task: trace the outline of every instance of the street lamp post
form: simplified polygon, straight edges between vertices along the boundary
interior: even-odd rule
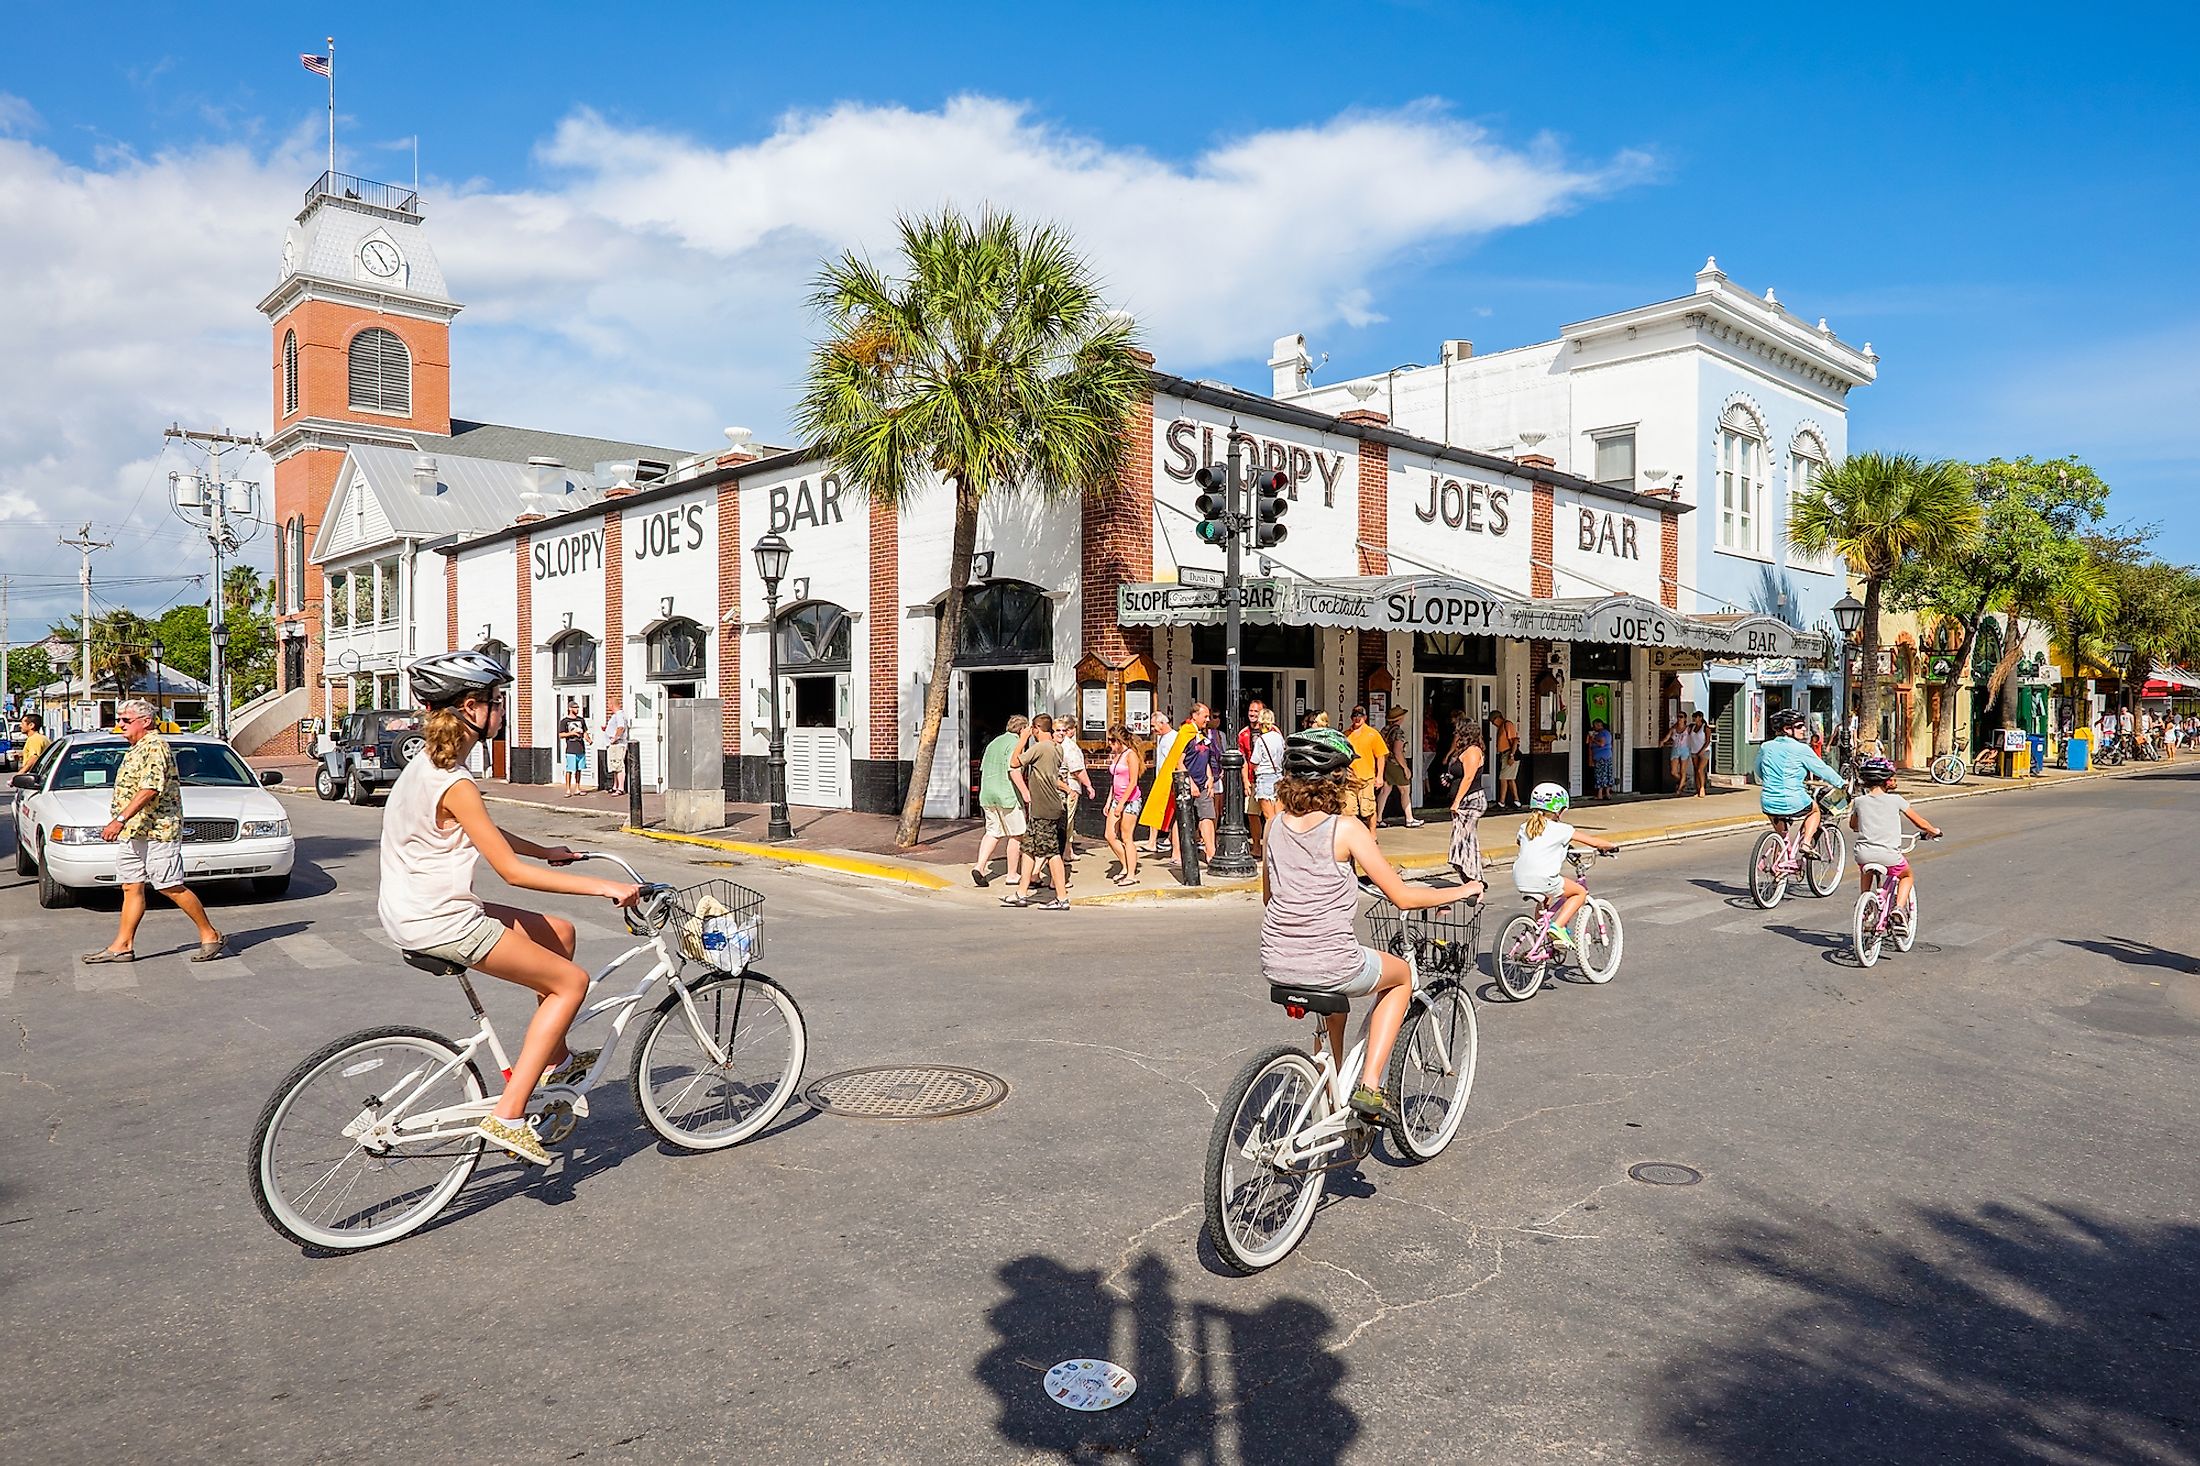
[[[769,751],[767,764],[770,807],[766,834],[768,841],[791,839],[792,832],[787,800],[785,748],[780,691],[778,633],[776,621],[779,586],[786,573],[792,549],[782,535],[775,532],[762,537],[753,548],[753,555],[766,597],[771,718]]]
[[[164,657],[164,644],[156,638],[151,644],[150,649],[154,664],[154,688],[158,720],[164,729],[166,718],[164,694],[165,682],[163,669]]]
[[[1831,607],[1841,638],[1841,743],[1844,756],[1854,759],[1853,739],[1850,733],[1851,701],[1854,695],[1852,661],[1856,637],[1861,625],[1864,606],[1851,595],[1846,594]]]

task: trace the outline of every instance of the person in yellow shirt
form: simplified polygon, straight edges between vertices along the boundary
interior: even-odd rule
[[[17,768],[26,772],[33,766],[50,741],[43,731],[40,719],[36,713],[25,712],[21,720],[22,742]]]
[[[1351,774],[1357,785],[1355,814],[1372,828],[1376,813],[1375,787],[1381,762],[1389,750],[1381,733],[1369,725],[1365,706],[1355,706],[1351,711],[1347,739],[1355,753]]]

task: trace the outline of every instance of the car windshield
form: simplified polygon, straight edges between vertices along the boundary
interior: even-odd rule
[[[171,745],[183,783],[188,786],[250,787],[258,783],[251,771],[230,749],[216,744],[180,743]],[[107,788],[113,786],[116,769],[127,748],[121,744],[102,744],[68,750],[51,786],[56,791]]]

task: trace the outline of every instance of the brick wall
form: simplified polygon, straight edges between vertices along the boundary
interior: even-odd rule
[[[1086,497],[1081,506],[1081,650],[1111,667],[1121,667],[1135,656],[1153,656],[1151,628],[1121,626],[1117,620],[1118,586],[1153,579],[1154,494],[1153,487],[1152,407],[1150,393],[1137,401],[1124,433],[1124,459],[1117,479],[1104,493]]]
[[[1351,700],[1354,704],[1365,704],[1368,681],[1372,673],[1384,667],[1387,661],[1387,634],[1379,630],[1360,630],[1357,634],[1357,674]],[[1395,700],[1399,694],[1399,689],[1393,689],[1391,696]]]
[[[898,517],[893,507],[875,499],[869,505],[869,585],[868,630],[871,664],[869,690],[869,753],[873,760],[899,760],[899,635],[902,623],[898,571]]]
[[[718,650],[718,692],[721,702],[723,756],[729,760],[738,759],[741,750],[742,690],[740,662],[743,630],[738,612],[744,551],[739,531],[739,481],[729,481],[718,488],[718,591],[716,639]]]
[[[278,429],[301,417],[356,421],[386,427],[409,427],[440,435],[450,434],[450,364],[448,323],[375,313],[357,306],[327,301],[305,301],[272,322],[273,419]],[[352,338],[369,327],[388,329],[405,342],[413,368],[410,415],[353,410],[349,404],[349,348]],[[299,347],[299,412],[287,414],[283,410],[282,347],[285,335],[295,330]]]
[[[1554,543],[1554,491],[1549,484],[1537,483],[1532,486],[1531,596],[1537,600],[1554,596],[1555,582],[1553,567]]]
[[[605,581],[604,634],[603,652],[605,701],[600,713],[607,716],[614,703],[623,706],[625,685],[624,650],[626,642],[623,620],[623,529],[621,512],[616,509],[608,509],[603,516]],[[624,491],[615,491],[610,497],[626,497]]]
[[[292,518],[302,518],[305,552],[309,557],[332,494],[345,455],[336,450],[314,450],[290,456],[274,465],[275,518],[278,533]],[[320,681],[324,667],[323,611],[324,583],[320,567],[308,561],[303,572],[303,607],[280,615],[280,622],[302,625],[306,633],[305,682],[312,703],[311,716],[321,715]],[[348,706],[348,689],[338,698],[341,705]]]
[[[1386,446],[1364,438],[1358,442],[1357,535],[1360,543],[1357,549],[1358,574],[1383,576],[1392,572],[1387,554],[1388,522],[1389,453]],[[1378,427],[1387,423],[1387,414],[1367,409],[1354,409],[1339,415],[1340,420]]]
[[[1664,606],[1677,609],[1679,605],[1679,566],[1680,544],[1679,514],[1666,512],[1661,515],[1661,558],[1660,579],[1661,601]]]

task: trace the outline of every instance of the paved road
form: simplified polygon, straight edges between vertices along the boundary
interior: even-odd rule
[[[107,938],[112,910],[39,913],[25,882],[0,886],[0,1273],[10,1366],[0,1372],[0,1458],[236,1460],[994,1460],[1643,1462],[2200,1460],[2200,1165],[2193,1157],[2200,999],[2192,866],[2200,768],[1936,806],[1952,837],[1924,859],[1924,942],[1864,973],[1840,950],[1847,900],[1747,907],[1738,838],[1643,850],[1601,870],[1630,927],[1619,980],[1481,1008],[1484,1062],[1471,1116],[1450,1154],[1413,1171],[1371,1160],[1341,1180],[1298,1256],[1255,1280],[1222,1276],[1200,1244],[1199,1173],[1214,1100],[1250,1051],[1295,1031],[1248,975],[1254,907],[1243,899],[1057,913],[980,911],[894,890],[769,870],[744,876],[770,897],[770,965],[801,996],[814,1037],[810,1073],[898,1060],[966,1062],[1008,1077],[1009,1101],[975,1118],[889,1125],[792,1110],[775,1132],[722,1156],[667,1154],[616,1089],[547,1175],[487,1164],[449,1220],[388,1250],[308,1259],[263,1226],[244,1187],[246,1137],[270,1086],[322,1039],[375,1021],[458,1026],[454,993],[389,961],[373,925],[375,812],[297,802],[310,866],[288,901],[222,905],[241,957],[193,968],[181,918],[154,913],[134,969],[81,970],[72,957]],[[1133,1402],[1104,1417],[1062,1412],[1038,1388],[1047,1364],[1088,1353],[1120,1360],[1143,1382]],[[1663,1189],[1626,1179],[1642,1159],[1699,1167],[1701,1185]],[[610,940],[606,910],[574,905],[596,953]],[[659,871],[689,856],[633,841]]]

